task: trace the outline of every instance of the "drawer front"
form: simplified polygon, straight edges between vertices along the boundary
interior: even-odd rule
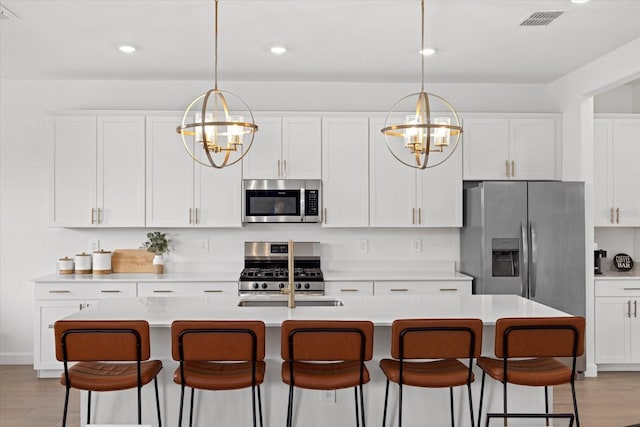
[[[599,280],[595,282],[595,296],[613,296],[636,297],[640,297],[640,280]]]
[[[357,297],[362,296],[373,296],[374,285],[373,282],[356,282],[346,281],[344,282],[325,282],[325,295],[329,296],[333,296],[341,298]]]
[[[93,282],[80,282],[66,283],[38,283],[35,287],[35,298],[40,300],[99,299],[118,297],[136,297],[136,282],[119,282],[115,283]]]
[[[237,282],[213,282],[209,283],[205,282],[145,282],[138,284],[138,296],[143,297],[149,297],[153,296],[158,297],[187,296],[229,297],[238,297],[237,291],[238,287]]]
[[[464,294],[471,295],[471,281],[426,281],[422,282],[412,281],[376,281],[374,284],[374,295],[401,295],[405,294],[420,295],[460,295]]]

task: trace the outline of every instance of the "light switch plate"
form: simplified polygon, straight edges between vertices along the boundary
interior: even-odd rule
[[[358,252],[360,253],[364,253],[368,252],[368,241],[365,239],[362,239],[358,240]]]
[[[420,238],[417,238],[412,240],[412,251],[415,252],[421,252],[422,250],[422,243]]]

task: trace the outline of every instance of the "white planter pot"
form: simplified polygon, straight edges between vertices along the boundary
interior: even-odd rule
[[[156,274],[163,274],[164,272],[164,258],[162,254],[158,255],[156,254],[153,259],[152,263],[153,267],[153,272]]]

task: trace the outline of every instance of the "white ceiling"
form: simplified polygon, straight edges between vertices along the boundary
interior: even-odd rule
[[[18,19],[0,20],[0,77],[5,78],[48,79],[155,79],[210,80],[213,76],[214,0],[0,0]],[[420,2],[415,0],[220,0],[219,80],[324,81],[415,81],[420,79]],[[426,81],[431,82],[483,82],[544,83],[552,81],[627,43],[640,37],[640,0],[595,0],[583,5],[572,4],[569,0],[426,0],[426,45],[436,48],[439,53],[425,60]],[[565,9],[569,11],[547,27],[519,27],[518,22],[532,11]],[[132,44],[140,48],[135,54],[125,55],[116,49],[119,44]],[[277,43],[290,49],[283,57],[271,54],[268,49]]]

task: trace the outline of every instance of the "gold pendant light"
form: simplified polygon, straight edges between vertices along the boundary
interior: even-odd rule
[[[462,128],[458,115],[449,102],[440,96],[424,91],[424,21],[424,0],[421,0],[421,31],[422,83],[420,92],[408,95],[396,102],[392,107],[386,118],[384,128],[380,130],[385,136],[387,146],[392,155],[399,161],[408,166],[419,169],[425,169],[434,167],[443,163],[452,156],[459,144]]]
[[[176,128],[181,137],[185,148],[193,160],[205,166],[217,168],[223,168],[234,164],[242,160],[249,151],[253,143],[255,133],[258,129],[251,111],[247,104],[235,94],[218,89],[218,0],[215,0],[215,43],[214,88],[196,97],[189,105],[184,113],[181,125]],[[238,114],[237,111],[243,111],[245,114]],[[245,122],[245,117],[251,119]],[[250,134],[250,139],[247,144],[245,139],[249,139]]]

